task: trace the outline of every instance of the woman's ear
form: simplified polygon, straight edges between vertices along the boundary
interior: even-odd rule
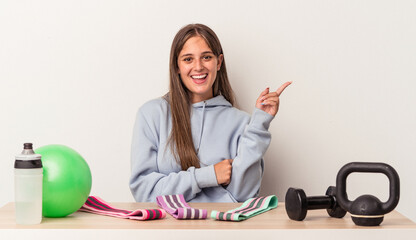
[[[223,61],[223,54],[221,54],[218,56],[217,71],[221,70],[220,69]]]

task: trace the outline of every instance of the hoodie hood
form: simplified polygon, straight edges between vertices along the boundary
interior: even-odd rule
[[[225,107],[232,107],[231,103],[226,100],[222,95],[219,95],[217,96],[207,100],[192,104],[193,108],[210,108],[222,106]]]

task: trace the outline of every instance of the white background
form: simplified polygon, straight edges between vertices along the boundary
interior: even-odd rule
[[[261,194],[276,194],[282,202],[288,187],[304,188],[307,195],[323,195],[329,185],[334,185],[337,172],[345,164],[352,161],[377,161],[389,163],[397,170],[401,178],[401,198],[397,210],[416,222],[415,192],[416,146],[416,1],[379,0],[253,1],[248,0],[222,1],[105,1],[101,0],[89,1],[42,1],[2,0],[0,4],[0,206],[13,200],[13,157],[20,152],[24,142],[33,142],[36,147],[51,144],[64,144],[81,153],[90,166],[93,178],[92,195],[97,195],[108,201],[134,201],[128,187],[130,171],[130,143],[136,111],[143,103],[166,93],[168,88],[168,59],[171,41],[178,30],[187,23],[203,23],[209,26],[218,34],[223,46],[230,79],[240,108],[251,113],[257,97],[264,88],[277,89],[284,81],[295,81],[282,95],[280,110],[270,129],[273,139],[265,158],[266,168]],[[348,194],[351,200],[360,195],[368,193],[376,195],[383,201],[388,200],[388,180],[383,174],[352,174],[348,179]]]

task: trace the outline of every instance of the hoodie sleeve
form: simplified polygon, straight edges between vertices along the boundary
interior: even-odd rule
[[[159,151],[160,125],[162,119],[167,119],[167,117],[161,117],[156,114],[151,114],[154,109],[142,108],[137,113],[136,121],[134,126],[131,153],[131,174],[129,186],[132,193],[136,201],[141,202],[155,202],[157,196],[161,195],[176,194],[183,194],[187,202],[195,197],[203,188],[208,187],[218,186],[213,165],[200,168],[191,167],[185,171],[173,171],[167,175],[160,172],[158,168],[158,154],[165,154]],[[175,163],[175,158],[170,161]],[[167,114],[166,111],[162,114]]]
[[[243,202],[252,197],[254,197],[258,194],[260,187],[264,169],[263,155],[264,155],[271,141],[271,135],[268,129],[270,124],[274,117],[271,115],[257,108],[256,107],[249,122],[240,138],[238,146],[237,154],[232,164],[232,176],[230,184],[226,188],[238,202]]]

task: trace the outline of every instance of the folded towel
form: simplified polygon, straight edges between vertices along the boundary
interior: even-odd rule
[[[138,209],[133,211],[115,208],[111,206],[99,197],[94,196],[90,196],[84,204],[79,210],[80,211],[88,212],[98,214],[104,215],[121,218],[136,220],[144,220],[161,219],[166,217],[166,212],[162,209]]]

